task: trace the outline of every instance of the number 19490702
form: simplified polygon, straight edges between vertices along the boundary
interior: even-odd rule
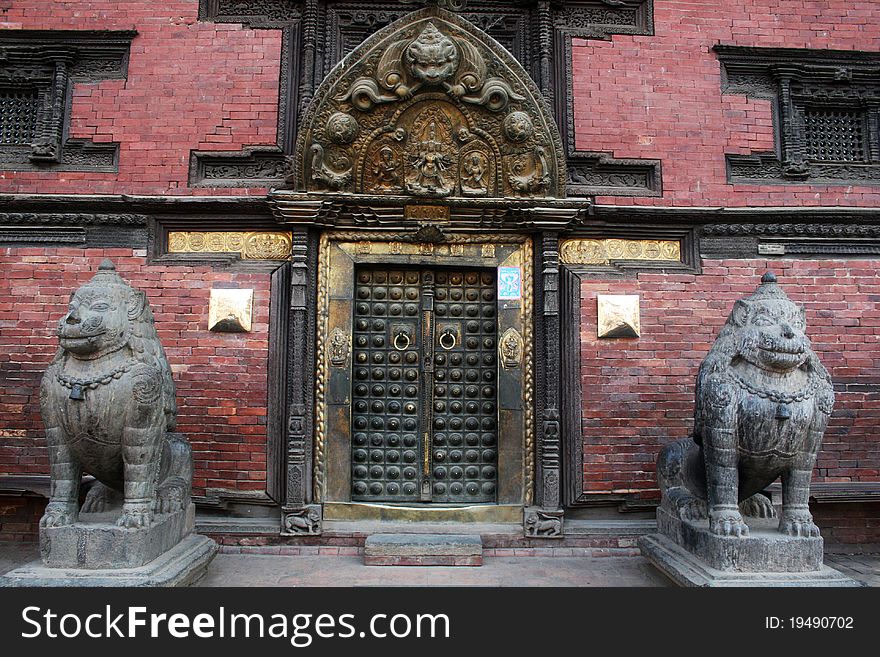
[[[854,624],[853,617],[816,616],[808,617],[793,616],[786,619],[774,616],[767,616],[765,619],[765,629],[854,629]]]

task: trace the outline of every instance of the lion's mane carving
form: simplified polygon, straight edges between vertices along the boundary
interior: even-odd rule
[[[819,536],[808,507],[811,474],[834,401],[830,377],[813,350],[805,332],[804,310],[789,300],[769,271],[754,294],[737,302],[699,371],[696,386],[694,436],[667,445],[659,455],[657,469],[664,507],[682,519],[694,520],[708,517],[711,532],[724,536],[747,536],[749,531],[742,516],[775,517],[775,509],[761,492],[778,477],[782,478],[783,504],[778,531],[795,536]]]
[[[126,528],[150,526],[154,513],[168,513],[183,509],[189,502],[192,468],[190,445],[181,435],[173,433],[176,417],[175,389],[171,371],[156,332],[153,317],[144,293],[131,288],[116,272],[113,263],[106,259],[90,282],[79,288],[71,297],[68,313],[58,322],[60,348],[43,377],[41,388],[41,410],[49,445],[51,477],[51,496],[40,527],[56,527],[76,522],[80,510],[78,504],[81,475],[85,471],[98,480],[88,492],[82,512],[105,511],[122,497],[124,505],[117,523]]]

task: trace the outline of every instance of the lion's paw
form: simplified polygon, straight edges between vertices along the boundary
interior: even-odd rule
[[[185,482],[181,478],[164,482],[158,489],[155,503],[153,508],[156,513],[162,514],[173,513],[182,510],[185,505],[185,498],[188,492],[188,488]]]
[[[772,503],[764,494],[757,493],[740,503],[739,508],[743,515],[756,518],[773,518],[777,515]]]
[[[119,502],[122,498],[121,493],[107,486],[100,482],[95,482],[89,490],[84,501],[81,512],[86,513],[101,513],[109,510]]]
[[[47,506],[41,519],[39,524],[41,528],[45,528],[60,527],[70,525],[77,521],[77,515],[76,503],[71,503],[56,501],[54,502],[50,501]]]
[[[738,510],[722,509],[724,510],[710,510],[709,515],[710,532],[722,536],[745,537],[749,536],[749,529]]]
[[[779,522],[779,531],[790,536],[803,537],[819,537],[820,533],[819,529],[813,521],[812,515],[807,511],[792,511],[786,512],[784,509]]]
[[[153,517],[152,505],[148,502],[142,502],[126,502],[123,506],[122,514],[117,521],[117,525],[124,528],[135,529],[147,527],[152,523]]]

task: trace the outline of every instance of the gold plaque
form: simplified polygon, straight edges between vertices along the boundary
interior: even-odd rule
[[[674,262],[681,262],[681,245],[679,241],[673,240],[647,240],[599,239],[571,239],[563,241],[560,247],[560,259],[563,264],[600,265],[608,265],[617,260],[628,260]]]
[[[448,206],[420,205],[405,205],[404,208],[405,219],[410,220],[436,222],[448,222],[450,218],[450,212]]]
[[[208,325],[210,331],[221,332],[250,332],[252,328],[252,317],[253,289],[221,289],[211,288],[210,295]]]
[[[635,338],[640,336],[640,322],[639,295],[598,295],[598,328],[597,333],[599,338]]]
[[[285,260],[290,257],[292,249],[290,233],[269,231],[245,232],[193,231],[173,231],[168,233],[168,252],[173,253],[238,253],[242,259],[261,260]]]

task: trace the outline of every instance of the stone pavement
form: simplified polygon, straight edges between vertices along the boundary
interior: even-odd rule
[[[294,556],[219,554],[197,586],[389,586],[523,586],[527,587],[548,586],[669,586],[670,582],[641,557],[485,557],[481,567],[409,566],[364,566],[362,556]]]
[[[326,554],[293,556],[250,553],[219,553],[197,586],[281,586],[285,587],[326,586],[387,586],[391,583],[403,586],[565,586],[586,587],[631,586],[671,586],[670,582],[640,556],[546,556],[538,554],[531,556],[485,556],[482,567],[405,566],[397,567],[365,566],[361,555]],[[874,586],[880,586],[880,552],[868,554],[847,554],[839,549],[826,555],[826,563],[852,577]],[[14,543],[0,543],[0,574],[38,557],[37,546]]]

